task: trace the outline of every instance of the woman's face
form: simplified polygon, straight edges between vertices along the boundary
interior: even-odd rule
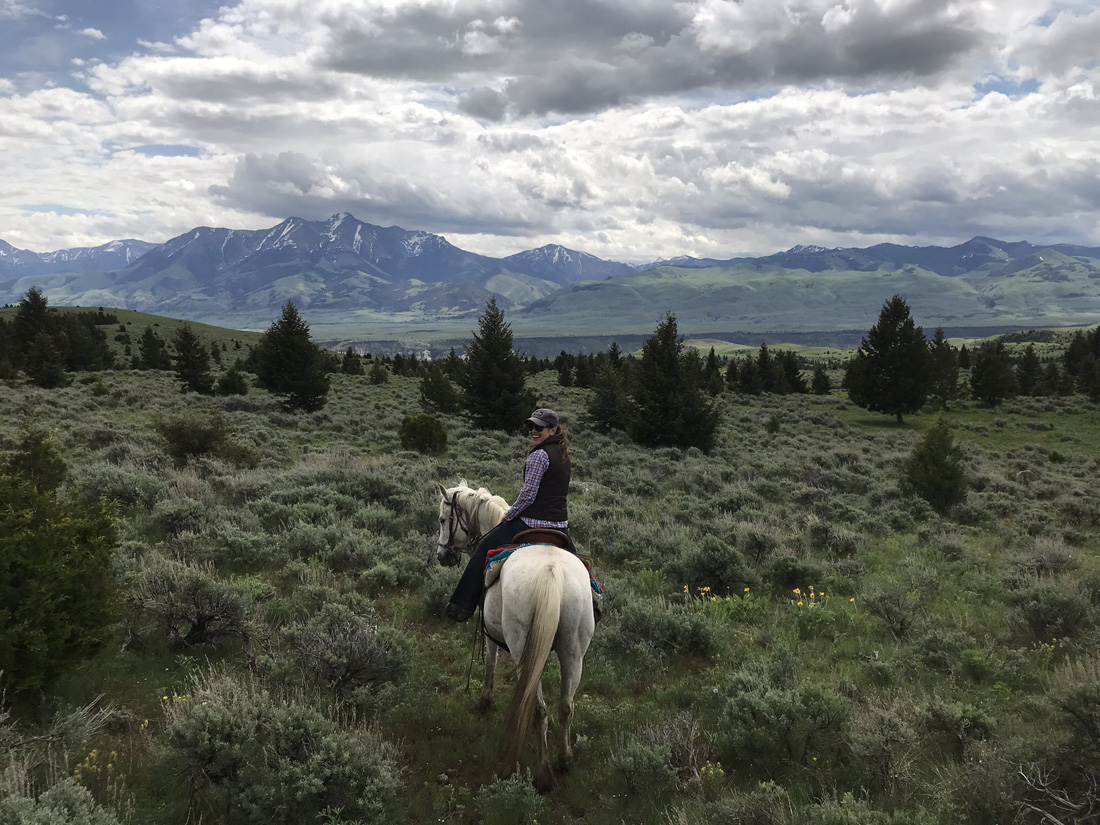
[[[557,428],[538,428],[528,422],[528,431],[530,442],[532,447],[536,447],[543,443],[547,438],[554,434]]]

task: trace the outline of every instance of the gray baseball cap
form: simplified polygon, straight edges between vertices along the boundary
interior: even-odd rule
[[[558,416],[555,411],[548,409],[537,409],[525,420],[524,424],[532,423],[539,427],[543,427],[552,428],[558,426]]]

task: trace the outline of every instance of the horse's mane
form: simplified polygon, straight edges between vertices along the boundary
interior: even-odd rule
[[[502,513],[507,510],[509,506],[506,500],[500,496],[494,494],[486,488],[482,487],[475,489],[469,486],[467,480],[463,478],[457,486],[448,490],[448,492],[465,489],[468,490],[470,495],[477,498],[481,501],[489,504],[500,509]]]

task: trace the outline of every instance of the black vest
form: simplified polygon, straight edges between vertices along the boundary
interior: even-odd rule
[[[560,445],[561,437],[556,435],[551,437],[530,452],[541,450],[545,451],[549,458],[549,465],[542,477],[534,501],[518,515],[522,519],[535,519],[554,522],[568,522],[567,499],[570,480],[570,462],[562,460]]]

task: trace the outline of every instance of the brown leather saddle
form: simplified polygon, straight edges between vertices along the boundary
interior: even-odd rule
[[[570,550],[569,538],[560,531],[548,528],[531,528],[518,532],[510,542],[517,545],[524,544],[546,544],[558,547],[562,549]]]

